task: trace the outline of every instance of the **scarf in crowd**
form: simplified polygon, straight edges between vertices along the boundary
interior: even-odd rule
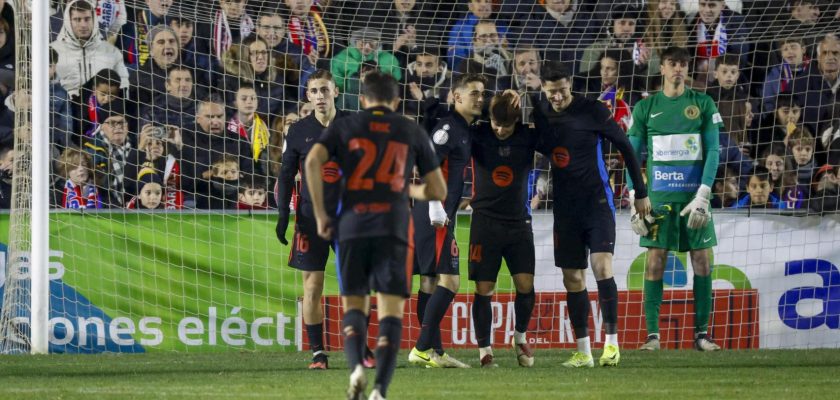
[[[112,25],[118,23],[120,16],[120,0],[108,0],[104,1],[100,1],[96,8],[97,20],[99,23],[99,28],[106,36],[114,32]]]
[[[97,100],[95,95],[91,95],[88,99],[87,106],[88,121],[93,124],[91,129],[85,132],[85,136],[89,137],[93,137],[99,128],[98,117],[98,113],[101,107]]]
[[[221,63],[223,55],[233,44],[233,38],[229,21],[224,11],[220,9],[215,15],[213,29],[213,46],[214,54]],[[240,20],[240,24],[239,28],[240,38],[244,38],[250,35],[254,30],[255,26],[251,18],[247,14],[243,14]]]
[[[791,81],[795,78],[795,76],[806,71],[807,71],[810,61],[807,56],[803,59],[803,63],[798,67],[791,66],[790,64],[785,61],[784,60],[781,67],[780,88],[779,92],[790,92],[790,85]]]
[[[108,152],[110,158],[109,162],[110,166],[110,179],[109,181],[111,190],[117,194],[116,201],[121,205],[124,203],[124,170],[126,163],[126,157],[132,148],[130,141],[128,141],[122,146],[117,146],[110,144],[103,133],[102,137],[109,147]]]
[[[84,209],[89,208],[93,209],[102,208],[102,204],[97,191],[94,185],[88,184],[82,186],[84,187],[75,185],[70,179],[67,179],[64,188],[62,207],[69,209]]]
[[[710,39],[707,26],[698,17],[697,34],[697,57],[708,59],[722,57],[726,52],[728,43],[728,39],[726,27],[725,15],[721,13],[720,19],[715,28],[713,35]]]
[[[629,129],[630,123],[632,119],[629,106],[627,104],[623,99],[624,89],[617,89],[615,85],[607,85],[604,89],[598,99],[605,104],[610,111],[614,119],[625,132]]]
[[[240,137],[250,142],[252,147],[253,156],[254,160],[259,160],[261,153],[268,147],[270,134],[266,123],[262,121],[259,115],[255,114],[252,126],[251,127],[249,136],[249,129],[241,122],[237,116],[232,117],[228,130],[233,131],[238,133]]]
[[[318,52],[318,38],[316,26],[316,22],[317,14],[313,12],[309,16],[303,19],[297,16],[290,16],[288,24],[288,28],[289,38],[292,43],[298,46],[303,50],[303,54],[306,55],[313,51]]]
[[[135,45],[136,54],[132,51],[129,52],[129,63],[144,66],[150,55],[150,51],[147,39],[151,24],[149,23],[151,18],[150,15],[151,11],[138,9],[136,15],[137,17]]]

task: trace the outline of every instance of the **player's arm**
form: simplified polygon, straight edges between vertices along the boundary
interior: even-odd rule
[[[633,110],[631,122],[627,134],[628,139],[633,151],[635,157],[639,162],[641,166],[642,155],[646,146],[647,140],[647,131],[646,127],[647,121],[647,113],[649,109],[646,101],[638,104]],[[629,190],[634,190],[635,179],[631,178],[629,169],[628,168],[626,183]]]
[[[633,218],[644,219],[650,213],[651,205],[647,195],[647,190],[643,179],[640,165],[633,146],[624,132],[618,124],[613,118],[606,106],[602,104],[598,104],[595,113],[595,117],[601,126],[600,132],[615,146],[624,158],[627,169],[627,174],[635,189],[632,193],[632,204]]]
[[[641,236],[647,236],[648,232],[648,224],[655,222],[651,214],[650,216],[651,206],[648,196],[637,200],[636,196],[637,192],[634,188],[635,184],[642,185],[643,192],[646,196],[646,190],[641,174],[641,165],[642,155],[647,143],[647,114],[649,110],[648,102],[641,102],[632,112],[630,126],[627,135],[627,141],[630,146],[630,150],[629,154],[633,156],[634,162],[638,167],[639,171],[638,175],[634,175],[632,171],[629,163],[627,164],[626,181],[629,191],[629,201],[631,208],[631,229],[637,234]],[[622,151],[626,163],[628,159],[624,151]]]
[[[445,199],[447,192],[446,183],[444,179],[440,168],[436,168],[436,169],[424,175],[422,184],[409,184],[409,196],[417,200],[426,201],[434,201],[439,205],[441,200]]]
[[[704,123],[702,128],[701,137],[704,154],[704,166],[700,184],[694,199],[681,211],[680,216],[688,215],[687,226],[691,229],[699,229],[705,226],[711,219],[710,204],[711,190],[719,163],[720,154],[719,147],[719,132],[722,125],[722,119],[711,98],[705,97],[704,102],[703,113]]]
[[[295,133],[294,125],[290,130],[287,140],[287,145],[282,157],[280,173],[278,179],[278,221],[276,227],[276,234],[278,239],[283,245],[287,245],[288,242],[285,236],[290,217],[290,210],[289,206],[291,199],[300,160],[300,154],[297,149],[293,144],[294,139],[297,135]]]
[[[313,207],[313,211],[317,222],[319,236],[328,240],[332,238],[332,231],[331,222],[326,211],[324,201],[323,181],[321,172],[322,166],[329,160],[329,155],[326,147],[320,143],[316,143],[307,155],[305,163],[305,170],[307,178],[307,185]]]

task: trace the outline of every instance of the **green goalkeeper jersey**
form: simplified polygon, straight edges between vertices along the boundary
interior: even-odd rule
[[[641,158],[642,148],[647,147],[647,166],[646,175],[651,201],[688,203],[692,199],[701,183],[712,187],[719,161],[719,130],[722,126],[722,119],[714,102],[708,95],[686,88],[682,95],[672,98],[667,97],[663,92],[659,92],[641,101],[635,105],[632,115],[632,122],[628,133],[637,155]]]

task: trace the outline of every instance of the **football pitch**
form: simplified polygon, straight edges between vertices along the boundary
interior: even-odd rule
[[[623,351],[621,367],[568,370],[559,366],[571,352],[555,350],[538,350],[534,369],[519,368],[511,351],[500,347],[495,352],[499,368],[459,370],[425,369],[407,366],[407,351],[400,352],[398,369],[388,395],[389,399],[550,399],[567,398],[618,399],[694,398],[747,399],[799,398],[804,399],[836,399],[840,374],[840,350],[725,351],[714,353],[702,353],[687,350],[650,353]],[[0,356],[0,399],[106,399],[110,398],[199,399],[224,398],[343,399],[348,376],[342,353],[333,353],[330,359],[332,369],[327,371],[306,371],[309,353],[243,353],[159,353],[131,355]],[[450,353],[477,366],[477,350],[456,350]],[[368,371],[369,382],[373,380],[373,371]]]

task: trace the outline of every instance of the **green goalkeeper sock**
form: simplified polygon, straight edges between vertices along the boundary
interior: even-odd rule
[[[656,280],[654,281],[645,279],[644,282],[644,309],[648,335],[659,333],[659,325],[660,307],[662,302],[663,292],[663,280]]]
[[[709,276],[702,276],[694,275],[693,285],[693,289],[695,308],[695,332],[698,333],[707,332],[711,310],[712,298],[712,278]]]

